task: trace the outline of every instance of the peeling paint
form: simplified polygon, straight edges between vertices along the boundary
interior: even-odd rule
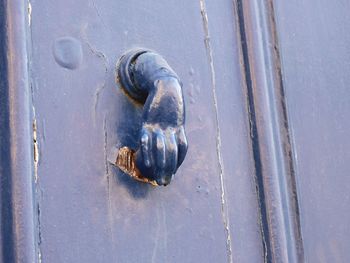
[[[35,247],[36,245],[36,259],[38,263],[42,263],[42,255],[41,246],[42,242],[41,221],[41,215],[40,200],[43,193],[40,187],[39,177],[38,173],[38,169],[40,158],[40,149],[38,131],[38,125],[36,117],[35,101],[33,80],[34,79],[30,78],[30,87],[32,107],[32,117],[33,119],[32,124],[33,156],[33,166],[34,174],[33,174],[35,194],[35,205],[36,209],[34,209],[34,214],[36,222],[35,236],[36,242]],[[27,3],[27,13],[28,27],[31,28],[32,14],[32,6],[30,0]],[[32,58],[31,53],[30,52],[28,58],[29,62],[30,66]],[[29,29],[28,36],[32,42],[32,38],[31,31]],[[27,51],[31,52],[31,50]],[[28,69],[31,70],[31,68]]]
[[[42,256],[41,249],[40,247],[42,242],[41,227],[41,220],[40,199],[42,192],[39,185],[38,167],[39,161],[39,147],[37,131],[37,122],[36,118],[34,118],[32,126],[33,132],[33,152],[34,174],[34,182],[36,187],[35,190],[37,198],[37,204],[36,202],[37,210],[36,208],[37,216],[36,214],[37,220],[37,258],[39,263],[43,262],[42,261]],[[35,117],[35,109],[33,106],[33,113]]]
[[[35,118],[33,121],[33,148],[34,166],[34,179],[36,184],[38,181],[38,171],[39,153],[39,149],[37,137],[37,122]]]
[[[143,176],[137,168],[135,162],[136,155],[134,150],[131,149],[127,147],[123,147],[121,148],[120,148],[114,164],[121,170],[128,175],[136,180],[140,181],[141,182],[148,183],[154,186],[158,186],[157,182],[155,180],[151,180]]]
[[[30,2],[28,1],[27,9],[28,19],[28,25],[30,28],[31,24],[31,21],[32,7]]]

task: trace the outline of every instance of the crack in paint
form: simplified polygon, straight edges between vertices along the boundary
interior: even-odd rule
[[[36,198],[36,202],[37,210],[36,208],[37,215],[36,213],[37,227],[37,258],[39,263],[43,262],[42,261],[42,256],[41,247],[42,241],[41,222],[41,218],[40,199],[42,195],[42,190],[40,186],[38,171],[39,161],[40,155],[40,151],[38,139],[38,130],[34,104],[33,104],[32,108],[33,114],[33,122],[32,126],[33,138],[33,156],[34,176],[35,192]],[[34,96],[32,85],[31,84],[31,88],[32,96]]]
[[[34,172],[33,176],[34,182],[35,196],[34,200],[36,207],[36,250],[38,263],[42,263],[42,252],[41,248],[43,237],[42,239],[41,220],[41,202],[40,200],[43,194],[43,192],[40,186],[40,180],[38,171],[40,158],[40,148],[38,132],[38,125],[36,117],[35,100],[35,88],[33,82],[31,67],[32,59],[32,51],[33,41],[31,32],[32,18],[32,6],[30,1],[27,1],[27,12],[28,32],[28,36],[29,40],[27,49],[28,55],[28,70],[30,90],[31,95],[32,113],[32,119],[33,117],[32,126],[33,152],[33,168]]]
[[[42,256],[41,249],[42,239],[41,222],[41,211],[39,201],[37,204],[37,216],[38,232],[38,239],[37,243],[38,247],[38,262],[41,263],[42,261]]]
[[[101,92],[103,91],[106,86],[106,84],[108,76],[108,68],[109,62],[107,56],[103,52],[99,50],[91,44],[87,37],[86,31],[87,27],[87,23],[83,28],[81,32],[82,34],[82,38],[88,47],[91,53],[100,59],[101,59],[104,67],[104,80],[102,84],[97,88],[94,94],[93,109],[93,118],[94,126],[96,121],[96,116],[98,104],[100,97]]]
[[[103,144],[104,149],[104,153],[105,165],[104,163],[105,169],[105,173],[107,181],[107,196],[109,209],[111,209],[110,189],[110,180],[109,169],[108,165],[107,154],[108,136],[106,126],[106,118],[105,116],[103,123],[104,142],[104,146]]]
[[[39,152],[40,152],[38,140],[37,127],[37,121],[35,117],[35,109],[33,104],[33,114],[34,116],[32,128],[33,130],[33,157],[34,173],[35,193],[36,197],[37,215],[36,214],[37,220],[37,250],[38,262],[41,263],[42,261],[42,256],[41,247],[42,241],[41,222],[41,218],[40,199],[42,195],[42,190],[40,186],[39,178],[38,174],[39,158]]]
[[[109,171],[109,167],[107,151],[108,143],[107,123],[106,117],[105,115],[103,122],[103,130],[104,142],[103,146],[105,163],[104,165],[105,167],[105,173],[107,184],[107,193],[108,213],[108,219],[110,235],[112,242],[112,244],[115,244],[114,234],[113,221],[113,211],[111,198],[110,193],[111,193],[110,189],[111,185],[111,177]]]
[[[221,135],[219,123],[218,103],[216,89],[216,80],[212,48],[210,42],[210,38],[208,20],[208,16],[206,11],[205,0],[200,0],[200,8],[203,24],[205,35],[205,39],[204,39],[207,56],[210,68],[212,89],[214,105],[215,109],[216,133],[217,133],[216,140],[216,150],[218,158],[219,163],[220,175],[221,199],[221,208],[222,218],[226,235],[226,247],[228,259],[228,262],[233,263],[232,244],[231,235],[229,227],[229,219],[227,213],[228,208],[226,202],[225,190],[224,173],[224,167],[223,160],[221,154]]]
[[[96,13],[96,14],[100,20],[102,24],[107,30],[111,31],[109,27],[105,24],[104,20],[101,15],[100,11],[97,6],[94,0],[91,0],[92,5]]]
[[[107,146],[108,141],[106,125],[106,118],[105,116],[103,124],[104,138],[104,151],[105,167],[105,171],[106,175],[109,175],[108,159],[107,156]],[[108,182],[109,184],[109,179]]]
[[[38,179],[38,171],[39,153],[39,147],[37,137],[37,122],[35,118],[34,118],[32,127],[33,129],[33,149],[34,167],[34,181],[37,185]]]
[[[32,8],[30,1],[27,2],[27,7],[28,21],[28,26],[31,27],[31,22]]]

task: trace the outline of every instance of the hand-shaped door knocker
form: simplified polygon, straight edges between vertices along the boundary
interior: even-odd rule
[[[138,49],[136,50],[131,50],[121,57],[117,64],[117,79],[121,86],[130,97],[138,102],[143,104],[142,123],[142,127],[139,136],[140,145],[138,149],[134,150],[127,147],[123,147],[119,150],[114,164],[120,168],[123,172],[140,181],[150,183],[153,185],[166,185],[170,183],[172,177],[185,158],[188,146],[184,128],[185,120],[185,108],[182,90],[182,85],[180,79],[163,58],[158,54],[152,51],[144,49]]]

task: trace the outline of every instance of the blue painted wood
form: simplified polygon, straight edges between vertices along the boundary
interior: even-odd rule
[[[254,0],[242,1],[238,0],[236,6],[242,49],[243,69],[246,77],[245,90],[247,95],[249,123],[256,174],[256,180],[261,218],[261,226],[264,249],[265,261],[270,262],[303,262],[303,247],[300,229],[298,200],[296,194],[294,164],[292,160],[290,133],[285,107],[283,84],[280,72],[280,61],[273,5],[271,1],[258,1]]]
[[[27,24],[26,7],[23,1],[0,1],[0,108],[0,262],[33,262],[37,261],[35,235],[36,224],[33,197],[33,150],[32,145],[33,139],[31,111],[31,94],[29,84],[27,42]]]
[[[32,0],[29,4],[1,1],[0,32],[1,36],[0,71],[5,77],[0,81],[1,207],[0,259],[4,262],[21,262],[39,260],[43,262],[268,262],[342,262],[350,258],[346,246],[349,234],[347,201],[349,190],[346,174],[349,159],[347,138],[349,105],[347,83],[348,53],[346,3],[323,1],[304,3],[268,1],[169,1],[162,3],[154,1],[43,1]],[[127,145],[135,149],[139,146],[143,109],[126,97],[116,79],[116,61],[126,50],[140,47],[148,47],[161,53],[182,79],[187,112],[189,153],[170,186],[159,188],[136,182],[108,162],[108,155],[112,149]]]
[[[64,1],[52,2],[32,1],[31,27],[32,37],[31,84],[33,88],[33,102],[38,129],[39,163],[36,186],[36,199],[38,207],[38,252],[44,262],[117,262],[223,262],[237,260],[241,262],[262,261],[263,255],[259,221],[259,213],[254,178],[254,165],[250,150],[250,138],[245,95],[241,87],[243,80],[239,59],[234,15],[229,2],[206,8],[204,2],[172,1],[163,2],[147,1]],[[136,107],[123,93],[115,81],[115,62],[126,50],[141,46],[148,47],[161,53],[182,79],[187,110],[187,130],[190,147],[186,159],[169,187],[156,188],[136,182],[108,163],[107,158],[110,149],[127,145],[136,148],[141,125],[142,107]],[[74,52],[78,40],[82,49],[82,60],[77,56],[72,56],[73,61],[58,58],[55,53]],[[70,45],[56,46],[61,37],[74,39]],[[228,24],[231,31],[224,30]]]
[[[350,92],[349,88],[350,80],[348,73],[350,69],[349,36],[350,24],[348,12],[350,4],[347,0],[331,1],[275,1],[275,6],[278,29],[282,67],[282,72],[285,94],[293,145],[295,168],[300,204],[300,215],[306,262],[348,262],[350,258],[350,252],[348,248],[350,232],[349,222],[350,218],[349,200],[350,192],[350,179],[348,175],[350,158],[350,144],[348,139],[350,124]]]

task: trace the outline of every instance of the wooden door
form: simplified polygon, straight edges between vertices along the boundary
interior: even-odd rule
[[[1,262],[305,262],[346,262],[350,257],[346,247],[349,229],[348,188],[346,172],[349,158],[346,139],[348,124],[348,68],[346,1],[334,4],[323,1],[312,4],[253,0],[217,1],[201,0],[141,1],[85,0],[67,1],[1,1],[0,10],[1,62],[0,103],[1,240]],[[125,95],[116,79],[116,62],[126,51],[140,47],[154,50],[165,58],[182,80],[186,115],[186,129],[189,146],[186,158],[169,185],[156,187],[136,181],[111,164],[109,157],[113,149],[126,146],[136,149],[139,145],[143,107],[134,103]]]
[[[57,2],[31,1],[30,6],[30,34],[31,44],[29,84],[32,98],[32,118],[35,128],[35,163],[34,180],[37,253],[42,262],[222,262],[235,258],[249,262],[263,258],[258,209],[254,179],[254,166],[251,151],[245,94],[239,59],[239,44],[232,2],[211,3],[207,8],[203,2],[173,1],[62,1]],[[134,181],[108,162],[107,158],[111,149],[130,140],[136,148],[140,130],[142,107],[136,107],[125,95],[115,81],[115,63],[125,51],[137,47],[151,48],[161,54],[182,79],[187,117],[186,127],[189,145],[187,158],[168,187],[155,187]]]

